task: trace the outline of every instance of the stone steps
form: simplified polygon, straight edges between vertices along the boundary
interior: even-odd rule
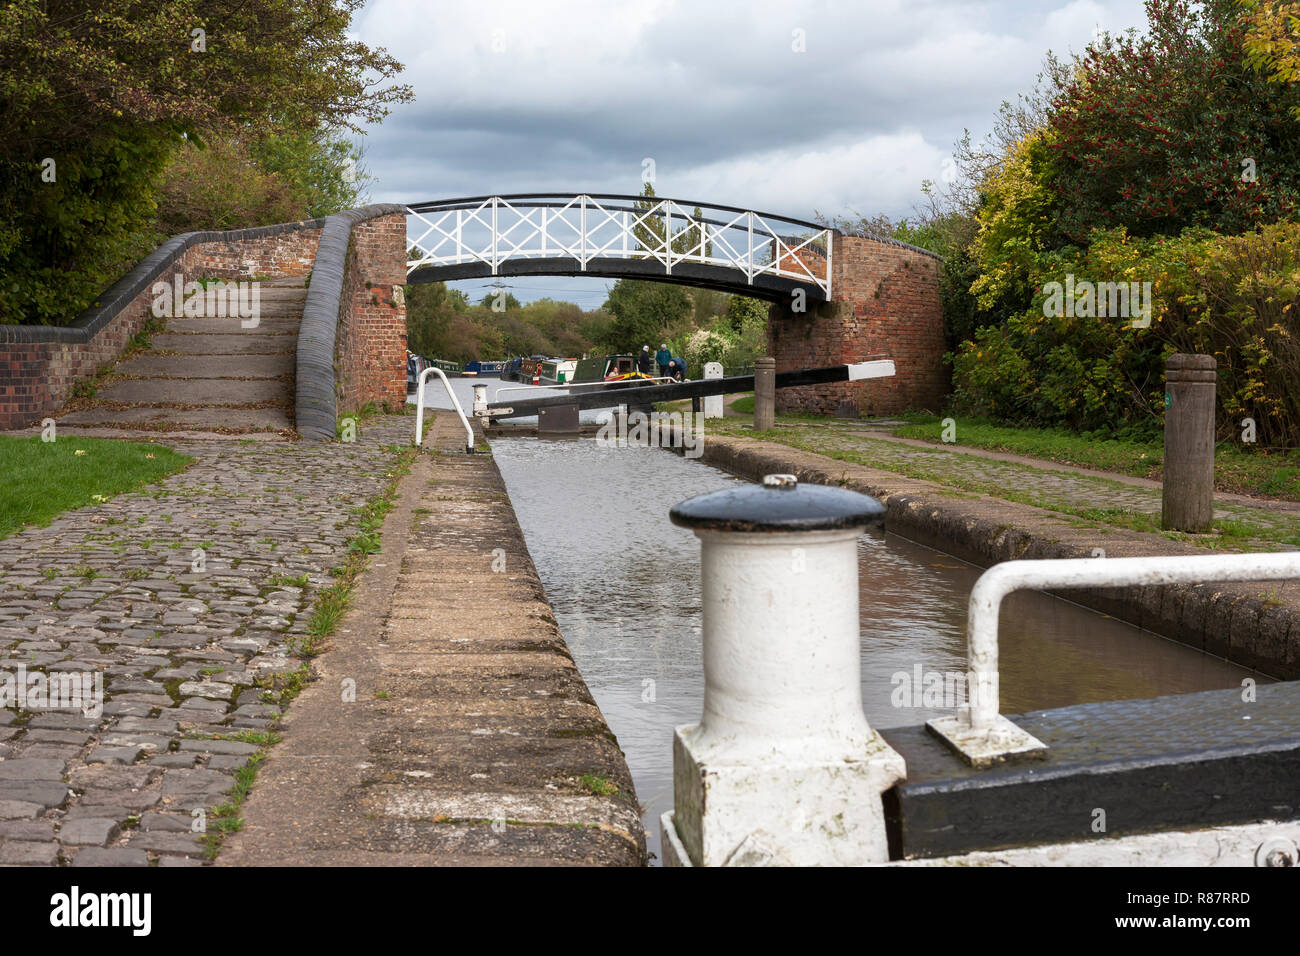
[[[241,435],[285,439],[293,426],[294,377],[298,330],[307,292],[304,278],[261,281],[256,325],[246,328],[239,317],[175,317],[166,319],[166,329],[152,336],[150,348],[119,362],[90,399],[71,401],[57,421],[78,433],[147,438],[164,433],[174,437],[220,438]]]
[[[270,379],[293,375],[295,367],[295,354],[290,351],[263,354],[197,354],[161,355],[145,354],[118,364],[114,370],[117,375],[145,378],[157,377],[195,379]]]
[[[266,335],[251,336],[238,334],[179,334],[168,332],[154,335],[150,354],[173,352],[188,355],[243,355],[289,353],[296,353],[297,334]]]

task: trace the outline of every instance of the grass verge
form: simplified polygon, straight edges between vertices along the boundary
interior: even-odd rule
[[[1054,495],[1034,488],[1032,480],[1019,480],[1021,475],[1032,477],[1036,470],[1030,465],[999,461],[995,475],[976,477],[961,474],[954,468],[898,453],[901,446],[884,439],[854,437],[855,447],[849,449],[834,444],[844,433],[824,426],[806,427],[796,423],[761,434],[747,431],[730,421],[714,425],[719,432],[788,446],[838,460],[931,482],[943,487],[1024,504],[1069,516],[1071,524],[1082,527],[1084,523],[1158,534],[1209,549],[1240,550],[1275,550],[1280,546],[1300,546],[1300,522],[1290,516],[1267,514],[1260,520],[1214,519],[1212,535],[1191,535],[1160,529],[1158,515],[1129,508],[1098,508],[1070,498],[1069,491]],[[1124,487],[1102,477],[1079,476],[1079,481],[1114,485],[1120,491]],[[955,459],[981,461],[958,451],[949,452]]]
[[[955,417],[956,445],[1010,453],[1081,467],[1156,480],[1162,477],[1163,446],[1161,442],[1103,438],[1056,429],[1010,427],[979,419]],[[1239,445],[1221,443],[1216,447],[1215,484],[1219,491],[1300,501],[1300,450],[1248,449]],[[913,420],[909,424],[893,429],[892,435],[940,443],[942,425],[939,416],[909,416]]]
[[[63,437],[48,443],[39,437],[0,436],[0,472],[6,479],[0,486],[0,539],[29,524],[42,527],[63,512],[92,504],[101,503],[116,495],[139,489],[187,467],[194,460],[159,445],[80,437]]]

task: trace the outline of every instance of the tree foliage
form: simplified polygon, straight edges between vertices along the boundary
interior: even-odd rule
[[[727,325],[737,334],[741,333],[748,323],[758,322],[766,323],[770,306],[764,301],[745,296],[733,295],[727,300],[725,315]]]
[[[324,129],[354,129],[384,117],[390,105],[411,98],[409,87],[390,82],[401,66],[381,50],[374,50],[348,36],[351,17],[363,0],[169,0],[9,0],[0,12],[0,322],[62,323],[74,318],[153,235],[151,227],[160,183],[173,153],[211,130],[253,130],[310,137]],[[284,174],[272,155],[262,157],[269,170]]]
[[[955,152],[961,180],[944,191],[917,223],[891,224],[896,238],[944,250],[945,309],[953,351],[955,408],[1022,424],[1060,425],[1092,433],[1159,427],[1163,413],[1163,361],[1174,350],[1213,353],[1219,362],[1219,432],[1226,439],[1243,416],[1257,420],[1261,443],[1300,444],[1300,407],[1294,397],[1300,376],[1297,202],[1300,197],[1300,124],[1294,71],[1297,4],[1224,1],[1147,0],[1147,31],[1098,38],[1082,57],[1066,65],[1050,57],[1037,89],[1014,106],[1004,103],[993,137],[978,145],[965,136]],[[1152,283],[1152,326],[1134,328],[1128,316],[1059,313],[1043,306],[1047,282]],[[966,241],[954,222],[974,227]]]
[[[604,307],[612,316],[605,338],[605,344],[614,352],[634,352],[649,344],[654,351],[659,341],[667,339],[666,331],[686,321],[693,311],[691,299],[683,287],[665,283],[623,279],[616,282]]]
[[[1271,0],[1239,0],[1246,32],[1243,41],[1248,64],[1276,84],[1292,85],[1300,80],[1300,3]],[[1293,114],[1300,118],[1300,103],[1291,107]]]
[[[1300,202],[1300,122],[1291,111],[1300,103],[1294,87],[1271,84],[1249,65],[1242,11],[1236,0],[1147,0],[1148,31],[1140,36],[1104,37],[1090,47],[1055,100],[1048,120],[1057,161],[1051,187],[1060,201],[1060,230],[1070,242],[1085,243],[1092,229],[1124,226],[1132,235],[1176,234],[1188,226],[1202,226],[1235,233],[1295,214]]]
[[[503,312],[493,309],[494,292],[485,296],[481,304],[471,305],[459,290],[449,289],[442,283],[422,283],[408,286],[406,292],[408,349],[427,357],[462,362],[477,360],[498,360],[513,356],[538,354],[563,357],[578,357],[602,346],[609,317],[603,311],[585,312],[576,305],[547,298],[523,304],[509,294]]]

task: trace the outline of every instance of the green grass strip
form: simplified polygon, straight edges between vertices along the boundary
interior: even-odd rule
[[[80,437],[62,437],[47,443],[39,437],[0,436],[0,473],[5,479],[0,485],[0,539],[28,525],[43,527],[65,511],[103,502],[116,495],[136,490],[185,468],[194,460],[159,445]]]

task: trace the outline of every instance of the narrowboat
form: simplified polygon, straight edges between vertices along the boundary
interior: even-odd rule
[[[598,382],[608,380],[611,375],[621,375],[636,372],[636,357],[629,354],[612,354],[584,359],[578,362],[571,381],[577,383]]]
[[[476,361],[467,362],[461,373],[463,377],[486,376],[500,376],[506,363],[502,361]]]
[[[519,367],[519,381],[524,384],[540,384],[540,372],[541,364],[548,359],[544,355],[534,355],[522,360]]]
[[[578,359],[549,359],[541,362],[539,370],[539,378],[540,384],[555,384],[560,385],[572,383],[574,379],[574,374],[578,363]]]

